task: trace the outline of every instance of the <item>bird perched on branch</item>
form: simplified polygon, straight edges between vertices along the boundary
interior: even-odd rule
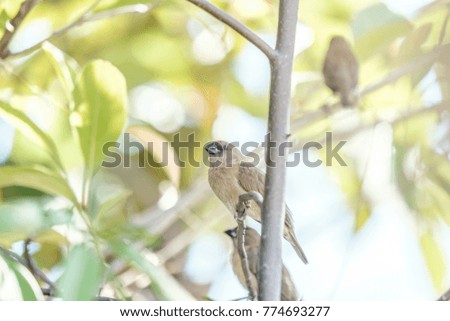
[[[208,180],[212,190],[234,216],[236,217],[236,209],[239,203],[239,196],[248,192],[254,191],[264,195],[264,191],[265,175],[251,163],[245,161],[243,156],[237,147],[224,141],[214,141],[205,145],[205,149],[209,156],[210,166],[208,174]],[[298,255],[306,265],[308,263],[307,259],[297,239],[294,231],[293,220],[291,212],[287,206],[285,206],[286,210],[285,214],[284,237],[293,247]],[[253,201],[248,201],[247,215],[261,223],[261,211],[258,205]]]
[[[247,256],[249,271],[250,283],[253,289],[258,293],[258,285],[257,278],[259,267],[260,235],[253,229],[248,227],[245,230],[245,249]],[[231,258],[233,270],[241,284],[247,288],[247,284],[244,272],[242,268],[241,258],[239,254],[238,245],[239,247],[238,241],[237,228],[233,228],[224,232],[231,237],[233,244],[233,252]],[[295,287],[288,271],[283,264],[282,269],[281,298],[282,301],[297,301],[298,299]]]
[[[357,102],[357,96],[355,92],[358,82],[358,76],[359,68],[358,61],[347,41],[342,36],[334,36],[331,40],[325,58],[323,66],[323,72],[325,83],[333,92],[335,94],[339,94],[342,106],[347,107],[354,106]]]

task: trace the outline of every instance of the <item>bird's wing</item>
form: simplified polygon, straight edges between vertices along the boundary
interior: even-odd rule
[[[246,166],[244,162],[239,168],[239,172],[238,179],[239,183],[246,192],[254,191],[259,192],[264,197],[264,189],[265,177],[264,173],[257,168],[251,165]],[[286,212],[285,225],[289,228],[293,229],[293,220],[292,213],[286,204]]]
[[[286,209],[285,214],[285,227],[289,229],[289,230],[293,230],[294,228],[293,218],[292,213],[288,206],[286,204],[285,206]]]
[[[284,265],[282,267],[282,274],[281,295],[281,300],[284,301],[297,301],[298,299],[297,293],[293,282],[288,271]]]
[[[255,191],[259,193],[264,197],[264,187],[265,177],[263,173],[259,169],[254,166],[250,164],[242,163],[239,168],[238,179],[239,183],[246,192]]]
[[[246,246],[247,257],[248,257],[249,270],[253,275],[257,276],[258,272],[259,260],[259,247],[252,247]]]

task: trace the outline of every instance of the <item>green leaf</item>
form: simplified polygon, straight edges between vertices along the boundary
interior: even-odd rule
[[[151,281],[151,286],[158,299],[163,300],[195,300],[190,293],[183,288],[162,266],[158,266],[153,262],[151,260],[152,253],[145,251],[138,251],[131,246],[128,246],[120,240],[115,240],[110,243],[112,249],[116,254],[127,262],[128,262],[137,269],[148,275]]]
[[[72,95],[75,85],[76,72],[77,72],[79,68],[77,64],[74,60],[67,56],[59,49],[50,43],[46,42],[42,45],[42,49],[49,61],[62,84],[64,91],[69,102],[72,101]]]
[[[0,240],[3,243],[9,243],[23,239],[31,235],[37,234],[44,226],[44,222],[43,211],[40,205],[36,200],[24,199],[20,199],[15,201],[0,204]]]
[[[69,243],[66,237],[51,229],[47,229],[42,232],[39,232],[33,236],[33,241],[40,244],[40,246],[36,253],[33,254],[33,258],[37,265],[42,268],[49,269],[60,263],[63,256],[63,248],[66,248]],[[0,244],[6,247],[10,247],[14,242],[21,241],[30,236],[28,233],[15,233],[18,237],[13,239],[11,238],[12,234],[3,232],[3,228],[0,228]],[[22,217],[26,217],[23,212],[17,211],[13,214],[19,214],[19,216],[15,218],[19,220],[22,213]],[[38,222],[45,225],[45,216]],[[30,224],[29,220],[23,223],[29,226],[24,227],[28,229]],[[4,211],[0,210],[0,216],[4,216]],[[30,220],[36,220],[33,216]],[[0,221],[2,221],[1,217]]]
[[[75,301],[92,300],[97,295],[102,277],[102,263],[95,251],[91,248],[84,244],[75,246],[70,252],[65,265],[65,270],[58,283],[58,291],[60,296],[65,300],[77,300]]]
[[[126,132],[141,142],[148,153],[152,155],[154,163],[163,164],[162,168],[172,183],[178,188],[180,182],[181,170],[177,163],[177,159],[176,154],[173,148],[165,138],[149,127],[140,125],[128,127]],[[151,167],[152,164],[148,162]]]
[[[58,175],[47,171],[43,169],[37,169],[29,167],[20,167],[7,166],[3,167],[0,167],[0,188],[11,186],[21,186],[36,189],[49,194],[63,196],[72,201],[75,206],[79,207],[77,199],[72,190],[66,181]]]
[[[33,122],[21,111],[13,107],[9,104],[4,102],[5,101],[0,101],[0,116],[12,124],[15,128],[21,132],[32,142],[37,144],[43,148],[47,151],[58,168],[62,168],[61,162],[59,156],[56,146],[53,140]]]
[[[362,182],[356,170],[355,166],[349,166],[345,167],[341,166],[333,166],[329,168],[335,176],[336,176],[341,189],[346,197],[349,205],[354,210],[355,220],[354,231],[356,232],[360,231],[370,217],[372,207],[368,199],[362,189]],[[344,162],[351,163],[351,160],[346,158]]]
[[[355,37],[355,50],[360,58],[365,59],[376,53],[383,51],[396,39],[407,34],[412,28],[411,23],[403,17],[390,11],[387,6],[381,3],[377,3],[359,12],[352,23],[352,30]]]
[[[0,203],[0,243],[9,245],[16,241],[22,240],[30,236],[37,240],[52,242],[58,241],[60,244],[64,244],[65,237],[50,229],[55,225],[70,223],[71,214],[63,210],[59,212],[48,208],[50,205],[49,201],[41,197],[22,197],[5,202]]]
[[[22,300],[22,295],[20,286],[17,279],[14,271],[10,267],[7,261],[7,257],[6,259],[0,251],[0,301],[15,300]]]
[[[429,37],[432,29],[432,23],[426,23],[417,28],[407,35],[400,46],[398,55],[399,57],[399,62],[403,63],[408,62],[424,54],[422,46]],[[412,72],[410,76],[411,82],[413,88],[424,78],[434,64],[434,60],[418,70]]]
[[[432,23],[427,23],[422,25],[411,32],[403,41],[400,47],[399,52],[399,56],[402,56],[410,58],[418,56],[417,55],[422,53],[421,48],[423,44],[428,38],[430,34],[432,27]]]
[[[22,265],[16,262],[11,262],[11,261],[7,263],[14,272],[20,288],[22,295],[22,299],[26,301],[40,301],[44,300],[44,298],[40,287],[37,281],[33,276],[29,270]]]
[[[442,291],[444,287],[444,283],[447,269],[445,262],[445,259],[439,246],[431,232],[427,232],[420,236],[420,242],[421,246],[427,266],[430,272],[434,286],[437,291]]]
[[[126,188],[120,179],[104,171],[100,170],[95,176],[91,184],[89,203],[90,214],[93,216],[95,226],[98,231],[103,231],[111,235],[111,233],[123,227],[127,221],[127,214],[126,207],[128,199],[132,193],[129,189]]]
[[[100,60],[96,60],[88,64],[83,70],[74,90],[75,106],[74,112],[71,116],[71,122],[77,129],[79,140],[86,165],[89,171],[91,177],[104,157],[103,152],[103,145],[108,142],[113,142],[117,140],[125,124],[127,113],[127,91],[125,79],[118,69],[108,62]]]
[[[427,180],[428,184],[425,193],[421,193],[421,195],[426,194],[429,199],[429,204],[425,204],[423,211],[435,212],[434,214],[442,219],[450,226],[450,213],[448,210],[450,207],[450,164],[445,156],[437,155],[430,151],[430,153],[426,154],[427,158],[424,157],[424,162],[427,167]]]
[[[60,262],[63,256],[63,252],[61,247],[53,243],[39,242],[40,246],[39,250],[34,254],[33,253],[33,258],[36,263],[39,267],[44,268],[49,270],[53,267]]]
[[[3,8],[0,12],[0,31],[2,31],[2,34],[5,29],[6,24],[10,19],[8,15],[4,9]]]
[[[44,300],[44,298],[38,283],[29,270],[17,262],[12,260],[7,256],[0,252],[0,300],[24,300],[29,301]]]
[[[394,172],[399,190],[402,195],[404,200],[410,209],[414,210],[417,209],[416,190],[416,186],[405,174],[404,168],[407,155],[410,150],[399,144],[395,144],[395,151]]]

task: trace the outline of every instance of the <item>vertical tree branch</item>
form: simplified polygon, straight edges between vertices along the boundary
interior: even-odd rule
[[[255,300],[256,296],[256,291],[253,287],[250,276],[250,271],[247,253],[245,247],[245,239],[246,227],[245,222],[246,214],[245,209],[242,212],[238,211],[237,221],[238,225],[237,233],[238,243],[238,251],[241,262],[242,269],[245,277],[246,283],[247,288],[249,292],[248,297],[251,301]]]
[[[19,10],[15,17],[8,22],[7,22],[5,31],[0,41],[0,58],[2,59],[8,56],[9,54],[8,46],[18,28],[22,23],[28,14],[33,8],[35,6],[41,1],[39,0],[25,0],[21,5]]]
[[[282,232],[284,225],[285,212],[284,197],[286,162],[288,152],[286,143],[289,135],[290,100],[292,65],[298,10],[298,0],[280,0],[278,28],[276,50],[277,54],[271,60],[271,78],[268,132],[266,143],[266,173],[264,199],[262,213],[262,233],[260,260],[260,267],[258,300],[280,300],[282,260],[281,251]]]
[[[269,59],[271,66],[271,78],[268,132],[266,147],[266,160],[267,166],[264,199],[262,211],[262,237],[261,244],[258,300],[280,300],[282,259],[281,254],[281,240],[285,214],[284,195],[286,164],[288,151],[286,142],[289,135],[290,96],[291,84],[292,65],[298,10],[298,0],[280,0],[277,42],[275,51],[271,47],[244,25],[206,0],[188,0],[235,30],[262,51]]]
[[[247,287],[249,291],[249,298],[253,301],[256,297],[256,291],[253,287],[250,276],[250,271],[248,259],[245,247],[245,237],[246,227],[245,223],[247,206],[246,203],[251,200],[254,200],[257,205],[261,208],[263,203],[262,197],[257,191],[252,191],[247,193],[240,195],[238,205],[236,209],[237,215],[236,220],[238,224],[237,234],[238,240],[238,250],[246,282]]]

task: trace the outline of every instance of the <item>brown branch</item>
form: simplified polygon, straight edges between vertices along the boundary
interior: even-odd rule
[[[400,78],[418,69],[426,66],[433,63],[442,55],[449,54],[450,50],[450,45],[448,44],[442,46],[438,46],[426,54],[425,54],[414,60],[407,63],[401,67],[393,71],[388,74],[381,80],[373,84],[368,86],[361,91],[360,91],[359,95],[362,96],[366,95],[383,87],[386,85],[396,81]]]
[[[450,5],[447,5],[447,13],[443,24],[440,32],[438,44],[441,45],[442,45],[445,38],[446,32],[446,31],[450,17]]]
[[[26,267],[32,274],[35,278],[41,280],[48,285],[48,289],[41,289],[44,295],[52,296],[54,293],[56,288],[54,283],[39,269],[36,266],[32,260],[28,250],[28,246],[30,242],[29,239],[26,239],[24,248],[25,248],[24,254],[25,258],[23,258],[19,255],[0,246],[0,254],[2,254],[6,257],[13,261],[18,263]]]
[[[349,139],[357,134],[374,127],[382,123],[388,123],[394,126],[402,122],[424,114],[434,112],[439,112],[447,108],[448,108],[449,101],[444,101],[438,104],[428,107],[419,108],[412,111],[392,120],[386,120],[380,119],[368,124],[363,125],[351,131],[342,133],[335,136],[333,136],[333,140],[338,140],[340,141]],[[294,153],[303,150],[303,144],[299,142],[300,143],[294,143],[294,145],[289,151],[289,153]],[[321,139],[316,142],[321,144],[325,142],[325,138]]]
[[[186,0],[193,4],[205,11],[234,30],[263,52],[267,56],[269,60],[273,60],[277,54],[277,52],[255,33],[246,26],[233,17],[229,15],[225,12],[212,4],[208,1],[204,0]]]
[[[96,297],[91,301],[120,301],[115,298],[108,297],[102,296],[98,296]]]
[[[8,47],[11,41],[17,30],[31,10],[41,1],[39,0],[25,0],[21,5],[18,12],[14,18],[7,22],[5,31],[0,41],[0,58],[3,59],[7,57],[10,53]]]
[[[47,38],[28,48],[20,51],[11,53],[10,51],[7,56],[8,57],[19,56],[29,54],[40,48],[42,44],[46,42],[56,38],[66,33],[70,30],[83,24],[88,22],[92,22],[126,14],[141,14],[146,13],[161,3],[163,1],[159,0],[148,4],[138,4],[120,7],[96,13],[92,12],[101,0],[97,0],[82,13],[76,20],[64,27],[56,31]]]
[[[0,253],[4,256],[11,260],[27,267],[26,261],[19,255],[1,246],[0,247]]]
[[[237,234],[238,240],[238,250],[241,262],[242,269],[245,277],[247,288],[249,292],[248,298],[252,301],[256,299],[256,289],[253,288],[250,276],[250,272],[247,254],[245,247],[245,235],[246,227],[245,223],[246,215],[246,211],[248,207],[247,202],[253,199],[261,209],[263,201],[262,195],[257,192],[252,191],[245,194],[240,195],[238,204],[236,208],[236,219],[238,226]]]
[[[448,289],[445,293],[438,298],[437,301],[450,301],[450,289]]]
[[[25,258],[26,266],[30,271],[35,278],[38,279],[38,278],[48,285],[48,289],[42,289],[43,293],[51,297],[54,293],[56,288],[54,283],[46,276],[46,274],[39,270],[32,258],[32,257],[29,250],[29,246],[32,241],[29,237],[24,242],[24,256]]]
[[[34,276],[36,277],[36,271],[37,269],[30,253],[29,245],[31,244],[32,240],[29,238],[27,238],[24,242],[24,255],[27,268],[28,268],[33,275]]]
[[[281,297],[282,263],[282,233],[285,220],[285,208],[284,195],[285,190],[287,153],[284,153],[283,147],[288,142],[290,131],[290,105],[291,83],[294,47],[298,17],[299,0],[279,0],[279,7],[276,50],[277,54],[271,62],[271,76],[269,110],[267,143],[265,147],[266,171],[263,206],[261,213],[261,240],[258,288],[258,299],[264,301],[278,301]]]
[[[252,200],[261,208],[262,208],[263,200],[263,198],[261,194],[255,191],[250,191],[250,192],[240,195],[239,200],[239,205],[238,210],[242,211],[242,206],[246,204],[244,203]]]
[[[158,206],[154,206],[143,211],[138,215],[133,218],[133,223],[146,228],[152,233],[157,234],[162,234],[180,217],[182,213],[186,212],[195,205],[205,201],[212,196],[212,191],[209,187],[207,182],[203,181],[193,183],[190,188],[182,194],[174,206],[166,210],[161,210]]]

